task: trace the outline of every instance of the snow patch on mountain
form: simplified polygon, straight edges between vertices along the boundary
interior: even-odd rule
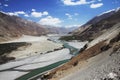
[[[118,9],[112,9],[102,13],[102,14],[97,15],[100,16],[101,16],[108,13],[113,12],[118,12],[120,9],[120,7],[116,8]]]

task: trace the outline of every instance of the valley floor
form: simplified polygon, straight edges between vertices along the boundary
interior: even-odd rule
[[[73,55],[71,55],[69,49],[67,48],[63,48],[63,44],[54,42],[53,41],[49,41],[47,37],[43,36],[39,37],[27,36],[25,35],[20,38],[12,41],[6,42],[7,43],[22,42],[26,42],[31,43],[31,45],[25,46],[23,46],[19,48],[18,49],[13,51],[6,56],[13,57],[17,58],[16,59],[12,61],[0,65],[0,79],[5,80],[13,80],[25,74],[26,74],[35,69],[41,68],[54,63],[64,60],[70,59]],[[82,44],[78,46],[74,44],[73,45],[78,47],[79,49],[85,45],[87,43],[85,42],[79,42],[77,43]]]

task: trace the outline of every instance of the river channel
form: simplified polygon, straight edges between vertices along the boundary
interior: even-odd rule
[[[30,80],[36,78],[36,77],[41,75],[46,72],[58,67],[69,61],[71,59],[67,59],[65,60],[59,61],[55,63],[51,64],[41,68],[41,67],[33,70],[30,72],[16,79],[17,80]],[[50,39],[53,41],[58,43],[62,43],[64,47],[64,48],[68,48],[70,50],[70,54],[73,56],[75,56],[79,54],[79,49],[75,48],[76,47],[70,46],[67,42],[63,41],[61,41],[54,39],[55,40]]]

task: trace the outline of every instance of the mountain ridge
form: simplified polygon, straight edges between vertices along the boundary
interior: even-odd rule
[[[78,28],[76,34],[74,31],[71,36],[67,36],[60,38],[67,41],[67,40],[71,41],[73,40],[80,41],[78,40],[84,41],[88,40],[89,41],[86,47],[82,51],[80,50],[79,54],[71,58],[70,61],[57,68],[50,71],[46,73],[41,76],[39,76],[40,78],[52,80],[75,80],[73,79],[80,80],[94,80],[92,79],[101,80],[108,80],[110,79],[115,80],[119,80],[120,78],[119,74],[120,74],[118,66],[120,65],[119,63],[120,43],[120,8],[118,11],[106,18],[105,18],[94,24],[90,24],[84,27],[82,25],[83,30],[82,30]],[[114,77],[108,76],[108,75],[112,73],[112,74],[116,73]]]
[[[97,37],[101,35],[106,31],[110,29],[114,25],[120,22],[120,8],[116,9],[114,11],[107,13],[104,14],[100,16],[97,16],[92,19],[85,24],[80,27],[72,32],[72,36],[64,37],[60,38],[64,40],[65,38],[67,40],[68,37],[70,40],[74,40],[74,39],[83,41],[86,40],[91,41]]]
[[[19,37],[23,35],[27,35],[38,36],[49,34],[55,34],[53,33],[57,34],[56,33],[58,34],[63,33],[67,33],[72,30],[74,29],[67,29],[63,27],[58,27],[50,26],[48,27],[44,25],[42,25],[38,23],[34,22],[24,19],[23,19],[20,17],[12,15],[10,15],[4,12],[0,12],[0,41],[2,41],[11,40],[11,39]]]

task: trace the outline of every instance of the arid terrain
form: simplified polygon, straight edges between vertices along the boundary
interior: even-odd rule
[[[120,8],[118,8],[110,11],[108,11],[96,16],[84,24],[77,28],[78,29],[73,30],[73,28],[67,28],[57,27],[46,25],[41,25],[35,22],[29,21],[25,19],[23,19],[17,16],[6,14],[8,13],[0,12],[0,79],[3,80],[120,80]],[[49,16],[50,20],[53,17]],[[56,17],[55,20],[59,20]]]
[[[61,40],[65,40],[69,41],[74,40],[82,40],[83,42],[83,38],[85,42],[87,40],[90,42],[87,44],[87,48],[81,52],[76,56],[71,59],[71,60],[60,67],[48,72],[49,73],[44,74],[42,79],[55,80],[119,80],[120,78],[120,62],[119,64],[120,56],[120,22],[119,24],[120,18],[119,20],[120,14],[119,16],[120,10],[117,11],[114,12],[116,13],[110,14],[110,12],[96,17],[94,18],[89,22],[82,26],[86,26],[86,28],[85,29],[80,27],[80,32],[78,28],[75,32],[74,31],[72,36],[65,36],[60,38]],[[96,22],[93,21],[95,21],[100,18],[101,19]],[[91,24],[90,25],[90,26],[87,25]],[[111,15],[108,15],[109,14]],[[107,15],[109,16],[106,16]],[[101,18],[102,17],[104,18]]]
[[[93,46],[88,48],[82,52],[78,55],[74,57],[67,63],[60,67],[56,68],[56,69],[49,72],[44,75],[44,79],[45,78],[52,80],[75,80],[73,79],[78,80],[94,80],[92,79],[99,80],[107,80],[105,79],[119,80],[120,78],[120,67],[119,69],[120,63],[119,64],[120,57],[119,59],[120,55],[120,41],[119,43],[120,38],[120,34],[117,34],[116,37],[115,37],[110,40],[106,39],[108,40],[100,40],[100,42],[99,42]],[[110,36],[109,38],[111,38]]]

